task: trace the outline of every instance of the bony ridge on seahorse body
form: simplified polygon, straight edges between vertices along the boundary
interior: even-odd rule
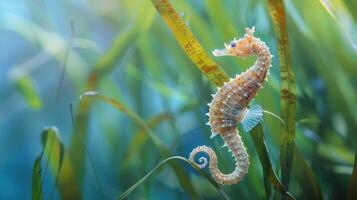
[[[209,122],[207,123],[211,128],[212,133],[211,138],[217,135],[221,136],[225,143],[222,147],[227,146],[232,153],[235,160],[235,168],[233,172],[229,174],[222,173],[218,168],[216,155],[212,148],[205,146],[199,146],[192,150],[189,159],[194,162],[194,158],[197,153],[202,152],[206,153],[209,157],[209,168],[213,179],[222,184],[229,185],[237,183],[248,173],[249,164],[249,156],[237,130],[238,123],[241,123],[244,131],[248,132],[253,128],[261,121],[263,116],[261,107],[257,105],[252,106],[248,109],[248,104],[256,95],[261,88],[269,72],[271,65],[271,60],[272,56],[268,46],[258,38],[254,37],[254,27],[252,28],[246,28],[245,36],[238,40],[234,39],[230,44],[226,44],[224,49],[217,49],[213,51],[213,56],[236,56],[243,58],[253,55],[257,57],[254,65],[247,70],[228,82],[213,95],[212,101],[209,105]],[[204,168],[208,163],[206,157],[200,157],[197,164],[200,168]]]

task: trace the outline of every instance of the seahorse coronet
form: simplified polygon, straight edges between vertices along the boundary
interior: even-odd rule
[[[229,44],[231,45],[224,44],[225,48],[220,50],[215,49],[212,53],[216,56],[236,56],[243,58],[253,55],[257,57],[255,64],[243,72],[235,76],[235,78],[231,78],[220,87],[215,94],[212,94],[212,101],[207,104],[210,111],[206,114],[210,117],[207,123],[211,128],[211,139],[219,134],[224,141],[222,148],[227,147],[229,152],[231,152],[235,162],[235,168],[233,172],[229,174],[224,174],[218,169],[217,162],[217,157],[212,148],[205,146],[199,146],[192,150],[190,154],[190,160],[196,163],[198,167],[203,168],[208,164],[210,172],[214,180],[221,184],[229,185],[239,183],[248,172],[249,164],[249,156],[245,147],[237,130],[237,125],[242,121],[246,114],[248,109],[248,105],[257,94],[267,79],[271,65],[271,60],[272,56],[268,46],[262,41],[254,36],[255,28],[251,28],[246,28],[246,32],[244,36],[237,40],[235,37]],[[207,159],[200,157],[197,164],[194,160],[195,155],[200,152],[206,153],[210,161],[206,164]]]

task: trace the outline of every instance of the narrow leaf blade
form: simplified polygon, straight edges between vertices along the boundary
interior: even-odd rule
[[[348,190],[347,199],[350,200],[357,199],[357,192],[356,187],[357,189],[357,153],[356,151],[355,156],[354,165],[352,175],[350,181],[349,187]]]
[[[265,175],[267,178],[271,183],[275,190],[279,192],[288,199],[294,199],[294,197],[290,194],[289,193],[285,187],[280,181],[274,171],[272,167],[269,155],[264,139],[262,126],[259,123],[251,132],[251,136],[255,145],[258,155],[264,171]],[[267,193],[267,197],[268,195],[270,193]]]
[[[20,78],[16,79],[16,86],[19,91],[25,100],[29,107],[34,108],[32,109],[39,110],[42,106],[42,101],[40,97],[36,88],[36,85],[34,81],[31,77],[26,75],[27,76],[18,77]]]
[[[43,153],[41,153],[35,160],[33,167],[32,178],[32,199],[35,200],[42,200],[43,198],[42,184],[43,184],[41,172],[42,171],[41,164],[42,157]]]

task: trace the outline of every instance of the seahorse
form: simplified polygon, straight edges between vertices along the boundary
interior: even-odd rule
[[[225,174],[218,169],[216,154],[211,147],[203,146],[199,146],[192,150],[190,154],[189,159],[194,162],[202,169],[208,164],[206,157],[200,157],[197,164],[194,159],[196,154],[200,152],[206,153],[209,158],[209,170],[214,180],[223,185],[230,185],[238,183],[247,174],[250,163],[248,154],[246,148],[243,143],[237,129],[238,124],[241,123],[244,131],[248,132],[258,124],[262,120],[263,114],[262,108],[258,105],[254,105],[248,108],[249,104],[261,88],[269,73],[272,56],[268,46],[258,38],[254,37],[255,27],[247,28],[244,36],[238,40],[234,38],[228,45],[224,43],[225,49],[216,49],[212,52],[214,56],[237,56],[241,58],[245,58],[249,56],[256,56],[257,58],[253,66],[252,66],[244,72],[231,79],[226,83],[213,95],[212,102],[208,104],[210,110],[207,114],[209,117],[209,122],[207,123],[211,128],[212,138],[219,134],[223,139],[225,143],[222,147],[227,146],[232,153],[235,160],[235,168],[233,172],[229,174]]]

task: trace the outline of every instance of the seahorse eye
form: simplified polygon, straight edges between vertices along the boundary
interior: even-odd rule
[[[235,42],[231,42],[231,44],[230,44],[232,48],[236,47],[236,43]]]

